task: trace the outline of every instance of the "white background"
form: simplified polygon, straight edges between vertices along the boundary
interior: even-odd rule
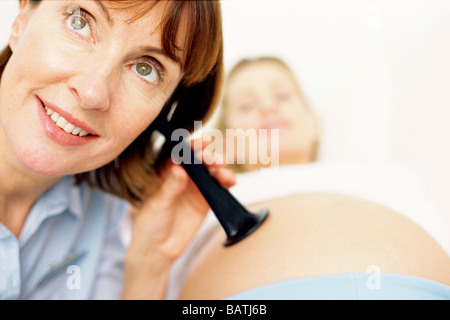
[[[225,62],[227,70],[241,58],[265,55],[275,55],[285,60],[294,70],[309,102],[320,118],[322,137],[320,155],[322,160],[337,161],[387,162],[405,166],[417,175],[423,186],[425,193],[438,213],[449,222],[450,212],[450,1],[426,0],[422,1],[406,0],[375,1],[265,0],[224,0],[222,4],[224,24],[225,50]],[[18,9],[18,0],[0,0],[0,41],[6,44],[12,21]]]
[[[450,1],[416,0],[367,1],[245,0],[224,0],[223,5],[225,45],[225,62],[228,69],[241,58],[265,55],[274,55],[283,58],[294,70],[312,107],[319,115],[322,131],[321,159],[333,161],[387,162],[404,166],[417,175],[424,188],[424,192],[442,218],[448,223],[450,214]]]

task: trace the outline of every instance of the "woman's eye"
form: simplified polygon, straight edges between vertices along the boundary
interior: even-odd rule
[[[245,112],[245,113],[253,111],[256,107],[256,102],[250,101],[249,102],[245,102],[240,104],[239,109],[241,112]]]
[[[85,37],[91,37],[91,32],[89,24],[87,20],[81,16],[71,16],[69,19],[68,23],[69,23],[71,29]]]
[[[87,24],[87,23],[83,18],[79,17],[72,17],[70,23],[73,29],[78,30],[82,30]]]
[[[68,28],[81,35],[88,38],[92,36],[91,30],[90,19],[88,16],[87,12],[80,8],[73,6],[68,8],[66,15],[68,16],[67,20],[67,24]]]
[[[158,79],[158,72],[150,63],[142,62],[134,65],[133,68],[135,72],[136,73],[141,77],[147,81],[153,83],[157,81]]]

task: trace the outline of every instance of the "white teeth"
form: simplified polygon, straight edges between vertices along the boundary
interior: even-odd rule
[[[64,128],[68,123],[68,121],[64,119],[64,118],[60,116],[56,123],[57,125],[58,126],[63,129],[64,129]]]
[[[44,106],[45,109],[51,120],[56,123],[56,125],[63,129],[65,132],[70,133],[77,136],[83,137],[88,135],[89,133],[86,131],[72,124],[65,119],[56,112],[46,106]]]
[[[68,133],[72,133],[76,127],[76,126],[70,123],[67,123],[65,127],[63,128],[65,132],[66,131]]]
[[[52,113],[50,118],[56,123],[58,120],[60,116],[59,115],[57,112],[54,112]]]
[[[52,119],[55,123],[57,122],[59,118],[59,114],[57,112],[53,112],[51,116],[50,115],[50,119]]]
[[[78,127],[76,127],[72,132],[72,134],[77,135],[81,132],[82,129]]]

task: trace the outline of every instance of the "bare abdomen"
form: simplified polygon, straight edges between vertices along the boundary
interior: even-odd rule
[[[226,248],[222,246],[225,236],[220,228],[197,257],[182,289],[179,299],[217,299],[226,297],[239,292],[269,283],[296,278],[352,272],[364,273],[374,267],[382,272],[417,276],[447,284],[450,284],[450,258],[431,237],[413,222],[392,210],[374,203],[346,196],[331,194],[299,194],[276,199],[251,206],[252,211],[262,207],[270,208],[268,220],[252,235],[238,244]]]

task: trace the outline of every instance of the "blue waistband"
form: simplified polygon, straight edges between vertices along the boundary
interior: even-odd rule
[[[376,300],[380,299],[387,300],[450,300],[450,286],[418,277],[394,274],[346,273],[341,274],[300,278],[278,282],[247,290],[231,296],[225,299],[248,300]]]

